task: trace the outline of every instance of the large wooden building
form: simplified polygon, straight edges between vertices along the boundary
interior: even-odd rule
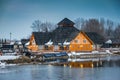
[[[98,34],[94,32],[86,32],[80,31],[76,28],[74,26],[74,22],[73,22],[70,20],[66,18],[63,19],[63,20],[58,23],[58,27],[52,32],[33,32],[31,37],[30,39],[30,43],[28,47],[30,50],[35,51],[72,51],[70,52],[75,51],[91,51],[97,49],[99,49],[102,44],[103,44],[104,40],[104,38]]]

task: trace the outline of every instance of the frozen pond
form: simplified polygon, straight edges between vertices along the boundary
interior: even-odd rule
[[[44,65],[24,65],[18,66],[19,65],[15,66],[9,66],[4,68],[0,68],[0,80],[120,80],[120,67],[112,66],[114,67],[107,67],[91,68],[73,68],[60,66]]]

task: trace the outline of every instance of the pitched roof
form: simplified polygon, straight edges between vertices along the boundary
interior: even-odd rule
[[[33,32],[33,34],[35,38],[36,44],[39,45],[43,45],[49,41],[50,39],[52,41],[54,45],[58,45],[60,43],[64,43],[66,40],[66,42],[70,42],[72,40],[78,35],[80,31],[72,25],[75,25],[73,24],[75,23],[70,20],[66,18],[63,19],[63,20],[58,23],[58,25],[62,25],[61,24],[65,27],[59,27],[59,26],[52,32]],[[85,32],[85,33],[87,36],[88,37],[92,40],[92,42],[96,44],[100,44],[104,43],[104,38],[98,34],[94,32]],[[71,26],[73,27],[70,27]]]
[[[58,27],[52,32],[33,32],[34,38],[35,36],[35,41],[37,45],[43,45],[49,41],[50,39],[52,41],[54,45],[58,45],[58,43],[63,43],[65,41],[71,41],[77,34],[78,32],[79,34],[79,30],[73,26],[74,24],[72,21],[66,18],[63,19],[63,20],[58,23],[58,25],[64,24],[63,25],[66,27]],[[73,27],[70,27],[71,26]]]
[[[74,27],[60,27],[56,28],[53,32],[33,32],[34,38],[35,36],[35,41],[37,45],[45,45],[45,43],[49,42],[50,39],[52,41],[54,45],[58,45],[59,43],[63,44],[66,40],[66,42],[70,42],[72,40],[78,35],[80,31]],[[100,44],[104,43],[104,38],[100,35],[94,32],[85,32],[85,33],[89,38],[90,39],[91,39],[94,44]]]
[[[48,42],[51,38],[51,32],[33,32],[33,33],[35,40],[36,44],[39,45],[43,45]]]
[[[118,39],[114,38],[114,40],[112,37],[111,41],[112,39],[112,44],[120,44],[120,39]]]
[[[85,32],[86,35],[92,40],[94,44],[101,44],[105,42],[105,41],[104,37],[100,35],[95,32]]]
[[[59,22],[58,25],[74,25],[74,22],[68,19],[69,18],[65,18]]]
[[[60,43],[64,43],[66,40],[66,42],[70,42],[72,40],[78,35],[80,31],[74,27],[60,27],[56,28],[53,32],[33,32],[34,38],[35,36],[35,41],[37,45],[43,45],[49,41],[50,39],[52,41],[54,45],[58,45]],[[93,43],[97,44],[101,44],[104,43],[104,38],[100,35],[94,32],[85,32],[86,35],[91,39]]]
[[[65,41],[70,42],[76,35],[77,37],[77,35],[79,32],[79,30],[74,27],[69,27],[65,26],[67,27],[58,27],[52,32],[53,36],[52,34],[52,40],[54,44],[63,43]]]
[[[30,40],[28,39],[21,39],[21,43],[24,44],[28,42]]]

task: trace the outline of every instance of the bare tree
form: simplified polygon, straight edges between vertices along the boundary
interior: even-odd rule
[[[115,28],[114,33],[114,38],[119,39],[120,39],[120,24]]]
[[[75,27],[79,29],[80,30],[81,30],[83,25],[84,25],[84,19],[82,18],[78,18],[74,21],[75,23]]]
[[[105,22],[104,18],[100,18],[99,22],[100,24],[101,29],[100,30],[102,31],[101,35],[105,37],[106,37],[105,28]]]
[[[48,32],[48,29],[45,23],[43,23],[42,22],[41,27],[42,32]]]
[[[98,19],[91,19],[87,20],[83,28],[84,31],[89,32],[95,32],[101,35],[103,35],[104,31],[104,26],[100,23]]]
[[[48,22],[44,22],[44,23],[39,20],[35,20],[32,24],[31,29],[32,27],[33,31],[40,32],[48,32],[52,31],[55,27],[52,23]]]
[[[31,29],[32,27],[33,31],[39,32],[42,31],[41,28],[42,22],[39,20],[35,20],[32,24]]]
[[[55,26],[51,23],[49,22],[44,22],[46,23],[42,23],[41,27],[42,25],[42,30],[45,32],[49,32],[53,30]]]
[[[113,21],[107,20],[106,23],[106,28],[105,33],[106,31],[106,37],[109,38],[114,38],[114,33],[113,24],[114,26]]]

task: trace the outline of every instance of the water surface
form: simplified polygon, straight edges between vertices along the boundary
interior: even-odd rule
[[[0,68],[0,80],[120,80],[120,67],[107,67],[91,68],[72,68],[60,66],[43,65],[23,65],[19,66],[11,66],[3,68]]]

